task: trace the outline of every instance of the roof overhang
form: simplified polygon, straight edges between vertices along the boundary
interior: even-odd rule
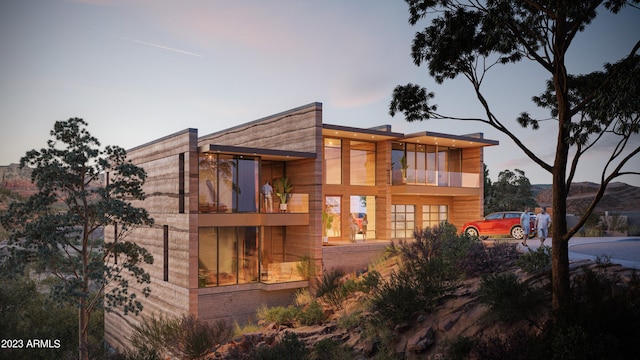
[[[476,134],[470,135],[455,135],[433,132],[420,132],[418,133],[408,134],[403,137],[403,141],[407,142],[430,145],[437,145],[450,147],[463,148],[477,147],[494,146],[499,145],[499,142],[495,140],[485,139]]]
[[[207,144],[199,147],[199,153],[213,153],[243,156],[259,157],[263,160],[280,161],[288,161],[306,159],[314,159],[318,156],[315,153],[285,150],[280,150],[257,148],[236,146]]]
[[[389,131],[388,128],[380,129],[382,128],[373,128],[367,129],[344,126],[328,124],[323,124],[323,128],[322,132],[323,136],[328,136],[344,138],[359,139],[365,141],[378,141],[400,139],[405,135],[403,134]]]

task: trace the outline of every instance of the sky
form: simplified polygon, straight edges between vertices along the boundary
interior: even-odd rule
[[[389,123],[396,132],[432,131],[459,135],[482,132],[486,138],[500,141],[500,146],[486,148],[484,155],[493,182],[502,170],[522,169],[533,184],[551,184],[551,175],[535,164],[505,135],[480,122],[437,120],[407,123],[401,114],[392,117],[387,113],[392,92],[396,86],[416,82],[434,92],[440,114],[481,117],[483,113],[467,80],[460,78],[437,85],[425,68],[415,67],[409,53],[414,35],[428,24],[412,27],[408,22],[408,7],[403,0],[217,0],[213,1],[123,0],[1,0],[0,5],[0,166],[18,162],[28,150],[45,148],[55,121],[79,116],[89,123],[88,131],[104,145],[117,145],[127,149],[188,128],[197,128],[201,136],[314,102],[322,102],[324,123],[367,128]],[[521,130],[514,120],[523,110],[545,119],[549,115],[534,106],[530,98],[543,92],[547,75],[538,66],[529,62],[493,69],[482,84],[497,117],[518,135],[523,142],[544,160],[552,163],[555,149],[555,121],[545,121],[539,131]],[[628,8],[615,17],[603,12],[576,40],[567,57],[568,72],[576,74],[600,70],[605,62],[614,62],[626,55],[640,38],[640,9]],[[574,181],[600,182],[600,173],[614,143],[606,141],[585,157]],[[640,176],[626,176],[618,180],[640,187]],[[635,158],[628,168],[640,169],[640,156]]]

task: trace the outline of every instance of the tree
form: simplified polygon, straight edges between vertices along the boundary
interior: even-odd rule
[[[629,170],[631,161],[640,151],[639,142],[630,140],[639,130],[639,109],[640,57],[637,53],[640,43],[630,44],[630,53],[614,64],[607,64],[602,71],[579,76],[570,74],[565,59],[574,40],[592,21],[600,10],[616,14],[628,4],[636,10],[639,0],[536,1],[532,0],[476,1],[406,0],[409,6],[409,23],[415,25],[422,19],[432,16],[430,25],[415,35],[412,47],[412,57],[417,66],[427,63],[429,74],[439,83],[461,76],[468,80],[484,112],[483,117],[471,118],[438,113],[437,105],[433,104],[434,93],[419,85],[409,84],[395,88],[390,106],[390,115],[402,112],[407,120],[444,119],[478,121],[493,127],[508,136],[529,158],[552,176],[553,215],[552,244],[552,306],[556,319],[570,307],[568,241],[586,220],[611,181],[623,175],[639,175],[637,169]],[[547,91],[533,99],[534,104],[550,111],[557,132],[554,161],[550,163],[523,144],[506,122],[495,114],[483,90],[483,82],[489,71],[528,59],[539,66],[549,75]],[[597,147],[605,138],[616,143],[602,172],[600,187],[590,206],[573,228],[567,229],[566,212],[566,201],[579,161],[586,152]],[[516,120],[520,126],[533,130],[539,129],[541,120],[524,111]]]
[[[523,210],[525,207],[534,208],[537,204],[534,198],[529,179],[525,176],[525,172],[519,169],[515,169],[515,173],[509,170],[505,170],[499,173],[499,178],[492,186],[491,193],[493,194],[487,206],[488,212],[515,210]]]
[[[57,121],[49,135],[53,137],[41,151],[31,150],[20,160],[20,167],[33,167],[31,179],[38,189],[37,193],[29,197],[26,201],[13,203],[1,220],[4,227],[10,231],[10,241],[20,249],[14,256],[27,253],[38,271],[52,274],[59,280],[52,292],[58,300],[74,302],[78,310],[78,350],[80,359],[88,359],[88,329],[92,313],[98,308],[104,297],[106,311],[121,307],[124,312],[137,314],[143,309],[136,294],[128,289],[129,281],[135,281],[141,284],[150,283],[150,278],[141,265],[153,263],[153,257],[148,251],[134,243],[125,240],[127,234],[136,227],[154,224],[146,210],[132,206],[129,200],[145,198],[142,186],[146,177],[145,171],[126,160],[126,152],[121,148],[109,145],[102,151],[97,139],[91,136],[85,128],[88,124],[80,118],[72,118],[66,121]],[[113,242],[105,243],[100,234],[104,226],[118,224],[118,234]],[[99,185],[100,177],[106,172],[110,172],[110,178],[104,186]],[[151,291],[148,286],[141,291],[147,297]]]

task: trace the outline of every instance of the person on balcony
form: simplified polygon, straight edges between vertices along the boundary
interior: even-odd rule
[[[273,201],[272,196],[273,192],[273,188],[270,184],[268,179],[262,187],[262,192],[264,196],[264,206],[265,212],[273,212]]]

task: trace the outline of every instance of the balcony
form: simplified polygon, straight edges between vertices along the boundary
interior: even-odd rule
[[[280,211],[280,203],[276,197],[273,197],[273,203],[272,212],[267,211],[265,207],[264,196],[256,192],[255,197],[256,203],[252,204],[232,207],[215,205],[211,206],[206,203],[200,203],[199,210],[200,214],[199,219],[199,226],[220,226],[221,223],[225,226],[274,226],[305,225],[309,225],[309,194],[297,193],[292,194],[287,205],[286,211]],[[237,208],[248,210],[246,211],[237,211]]]
[[[402,170],[393,170],[391,174],[391,185],[419,185],[426,186],[449,187],[476,188],[476,189],[480,187],[480,174],[475,173],[453,172],[429,170],[423,170],[407,169],[403,177]]]

